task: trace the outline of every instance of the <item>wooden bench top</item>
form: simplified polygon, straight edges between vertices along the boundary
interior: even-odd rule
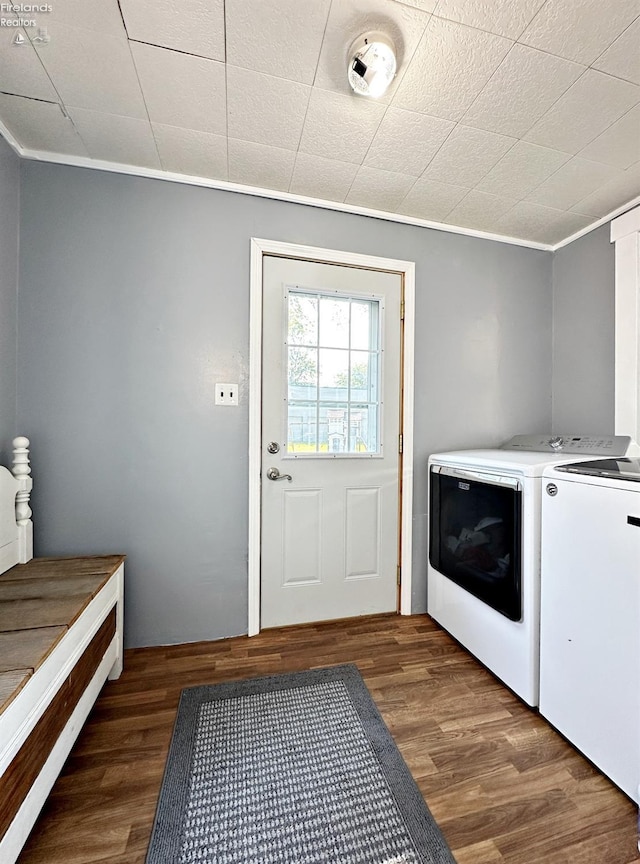
[[[36,558],[23,565],[17,565],[0,575],[0,715],[27,682],[29,678],[48,656],[65,633],[124,561],[123,555],[112,555],[70,558]]]

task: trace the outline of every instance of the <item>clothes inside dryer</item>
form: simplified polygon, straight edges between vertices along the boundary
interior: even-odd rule
[[[431,481],[431,511],[433,515],[430,550],[430,561],[440,572],[512,620],[519,620],[522,614],[520,584],[520,492],[512,485],[500,485],[490,482],[450,475],[445,472],[433,471]]]

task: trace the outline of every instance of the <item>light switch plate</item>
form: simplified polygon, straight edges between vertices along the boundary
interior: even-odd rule
[[[215,404],[223,406],[238,406],[238,383],[215,383]]]

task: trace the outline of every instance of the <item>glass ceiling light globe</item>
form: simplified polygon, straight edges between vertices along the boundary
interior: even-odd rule
[[[348,68],[348,76],[349,84],[356,93],[376,98],[382,96],[388,88],[396,74],[396,59],[393,45],[387,37],[378,33],[369,33],[359,37],[353,45],[349,53]]]

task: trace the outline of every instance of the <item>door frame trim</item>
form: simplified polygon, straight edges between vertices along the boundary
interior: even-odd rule
[[[262,339],[263,267],[263,256],[271,255],[399,273],[404,278],[404,328],[403,339],[402,396],[403,412],[401,429],[403,449],[401,489],[401,546],[400,615],[411,615],[412,563],[414,382],[415,278],[415,262],[393,259],[257,238],[251,238],[250,290],[249,403],[249,504],[248,527],[248,636],[260,633],[260,594],[261,576],[260,561],[261,539],[261,481]]]

